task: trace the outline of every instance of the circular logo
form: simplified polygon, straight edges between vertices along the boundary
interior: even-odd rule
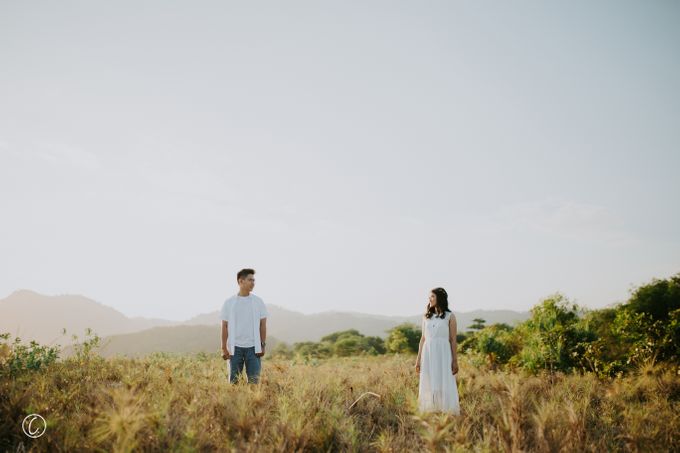
[[[46,430],[46,422],[44,418],[38,414],[30,414],[23,419],[22,425],[22,429],[25,434],[29,437],[33,438],[37,438],[43,435]]]

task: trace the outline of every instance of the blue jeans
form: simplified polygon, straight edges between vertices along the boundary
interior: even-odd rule
[[[230,383],[236,383],[239,375],[243,372],[244,363],[249,383],[258,383],[261,369],[261,358],[255,355],[255,347],[243,347],[235,346],[234,355],[230,359]]]

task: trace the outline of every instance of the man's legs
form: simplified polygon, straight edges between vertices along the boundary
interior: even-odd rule
[[[237,381],[239,376],[243,370],[244,365],[245,361],[245,349],[235,345],[234,349],[234,353],[229,361],[230,365],[230,382],[234,385]]]
[[[261,358],[255,355],[255,346],[250,348],[244,348],[245,356],[245,361],[246,371],[248,378],[249,383],[258,383],[261,370]]]

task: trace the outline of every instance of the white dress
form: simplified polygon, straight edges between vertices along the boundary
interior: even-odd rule
[[[429,320],[423,316],[422,329],[425,338],[421,354],[421,360],[418,403],[421,412],[432,411],[450,412],[456,415],[460,414],[459,398],[457,389],[456,378],[452,373],[452,359],[451,346],[449,342],[449,319],[453,313],[447,311],[443,319],[439,318],[434,314]]]

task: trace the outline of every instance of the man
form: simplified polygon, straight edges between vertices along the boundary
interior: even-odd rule
[[[255,284],[254,269],[242,269],[237,274],[237,280],[239,287],[238,293],[225,300],[221,310],[222,329],[221,342],[223,359],[229,360],[230,368],[230,383],[236,383],[245,366],[249,383],[258,383],[261,369],[261,357],[265,354],[266,326],[267,310],[262,299],[251,293]]]

